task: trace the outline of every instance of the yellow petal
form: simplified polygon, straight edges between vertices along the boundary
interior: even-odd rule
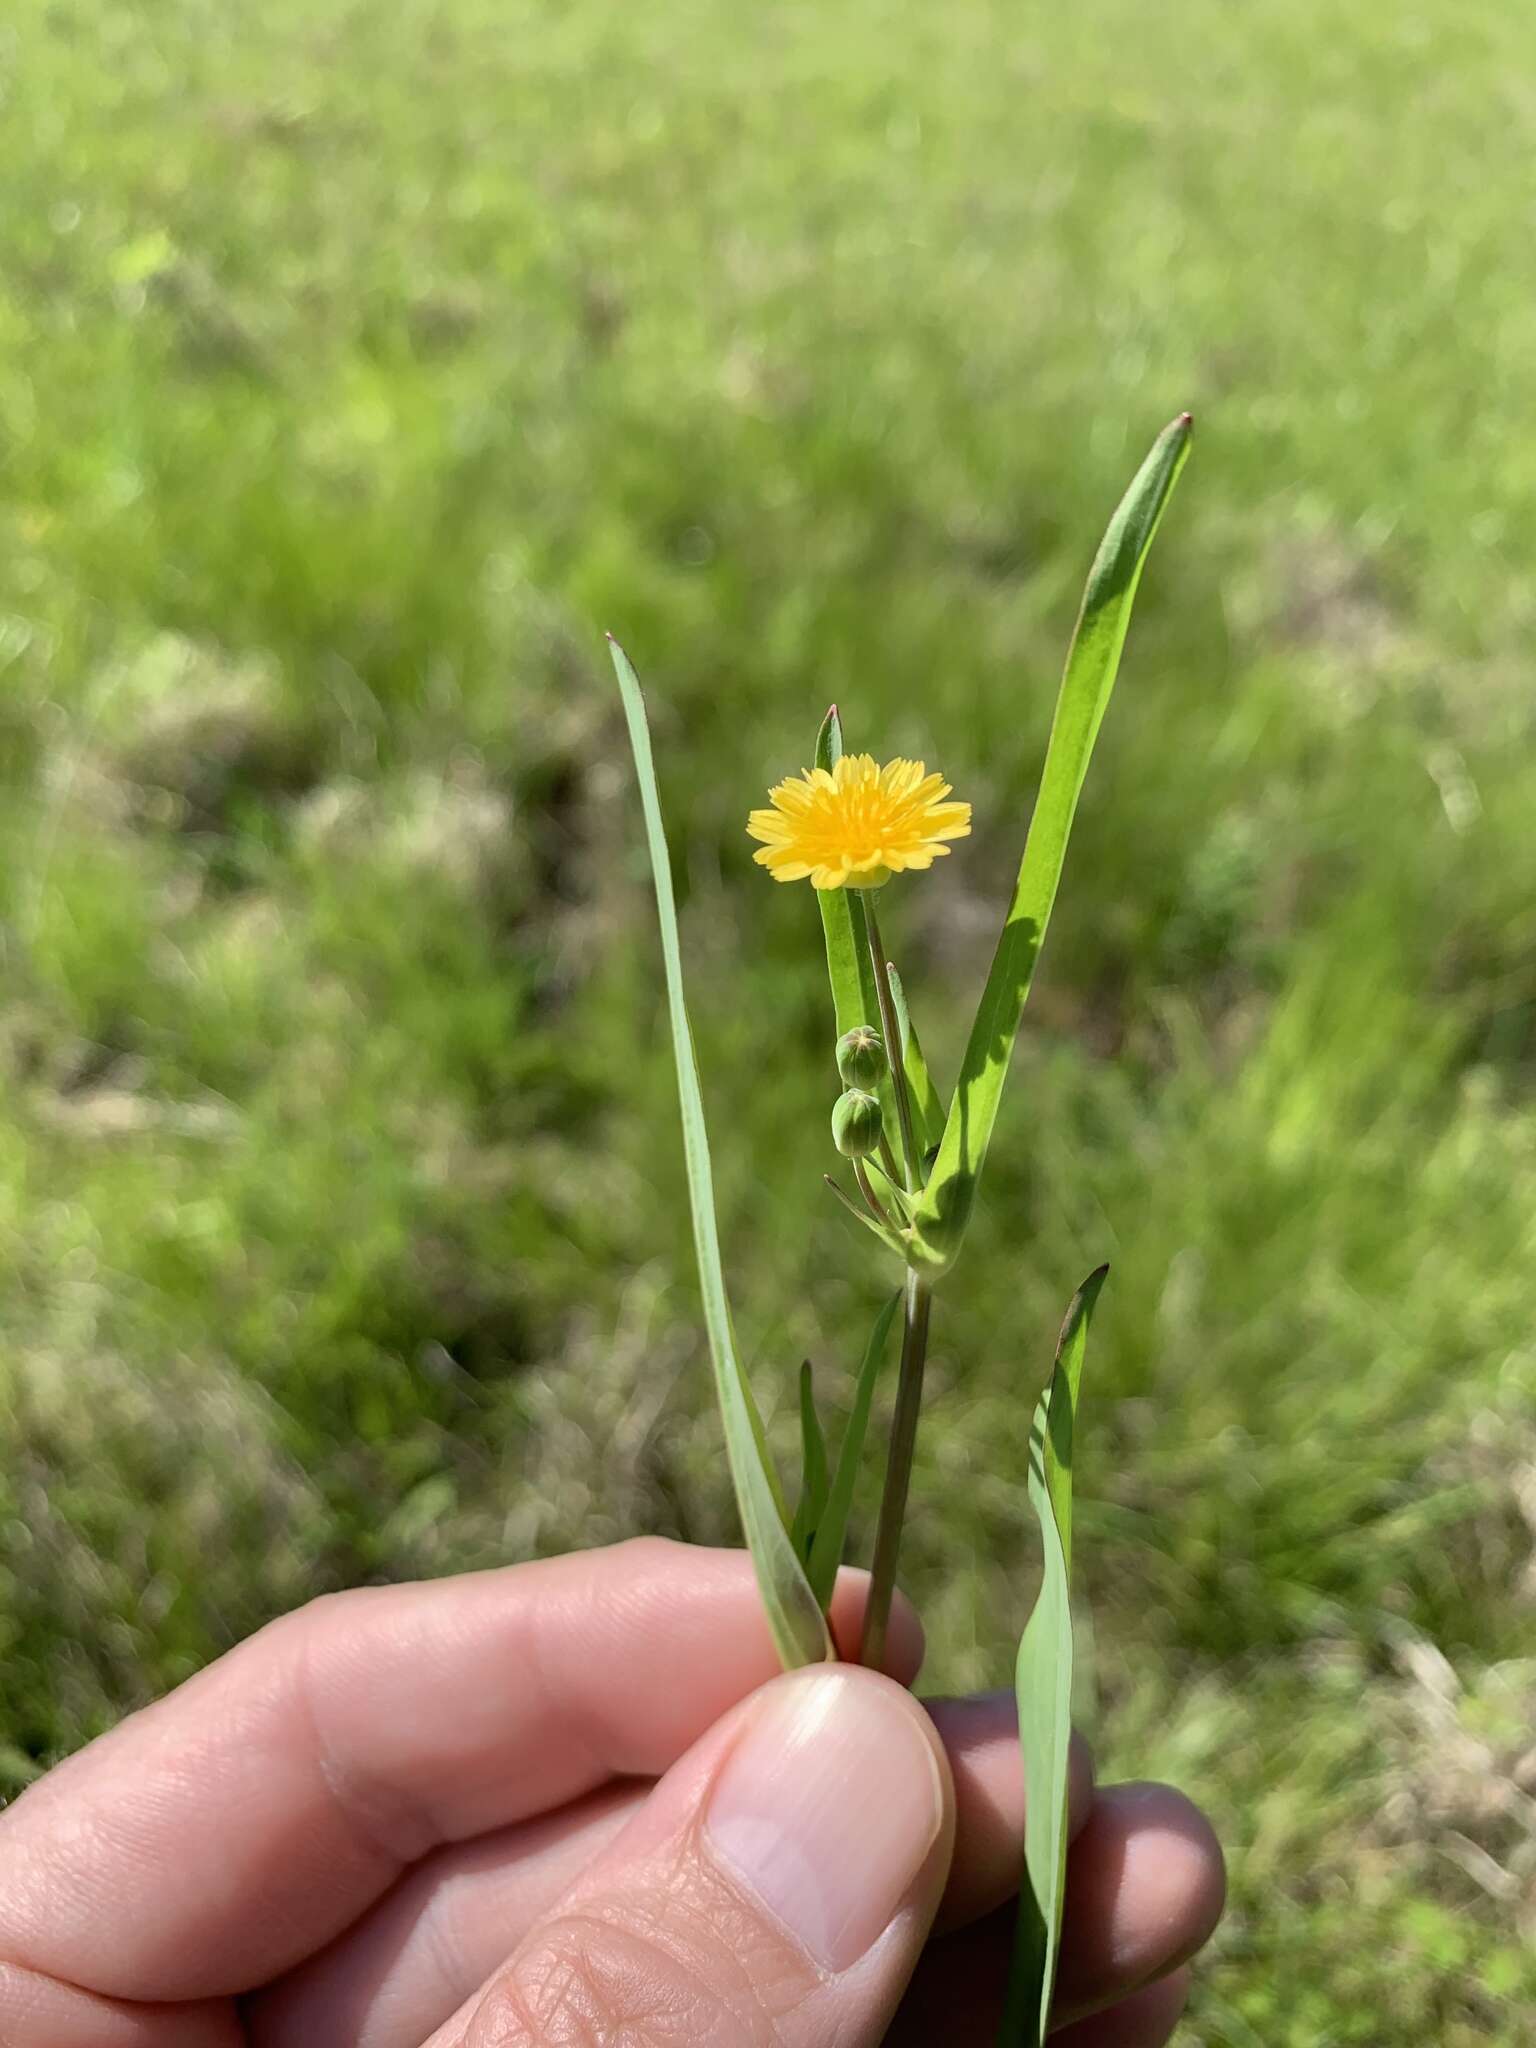
[[[951,786],[921,762],[899,756],[882,766],[869,754],[843,755],[830,771],[817,767],[781,781],[770,792],[768,807],[750,812],[746,832],[765,849],[753,857],[778,880],[810,879],[816,888],[881,887],[894,872],[925,870],[947,849],[941,842],[965,836],[970,832],[970,805],[946,801]]]

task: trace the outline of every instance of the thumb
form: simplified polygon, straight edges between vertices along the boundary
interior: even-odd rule
[[[496,1977],[428,2044],[428,2048],[619,2048],[869,2048],[883,2040],[925,1940],[948,1871],[953,1839],[953,1794],[945,1752],[925,1711],[893,1681],[862,1669],[823,1666],[786,1675],[765,1686],[719,1723],[658,1783],[630,1824],[528,1936]]]

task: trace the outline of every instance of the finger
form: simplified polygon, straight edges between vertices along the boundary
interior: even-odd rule
[[[933,1944],[924,1956],[887,2039],[886,2048],[931,2048],[934,2041],[984,2042],[996,2038],[1002,2018],[1013,1930],[1013,1913],[998,1916],[983,1934],[974,1931]],[[1170,2035],[1186,2000],[1190,1973],[1183,1965],[1167,1977],[1125,1993],[1090,2016],[1052,2021],[1051,2048],[1158,2048]]]
[[[447,2017],[492,1971],[627,1822],[646,1794],[643,1786],[610,1789],[545,1819],[439,1851],[411,1870],[363,1919],[250,2006],[250,2031],[261,2048],[299,2048],[318,2039],[346,2040],[357,2048],[411,2048]],[[1024,1806],[1015,1703],[1011,1693],[926,1703],[948,1754],[957,1810],[955,1850],[937,1925],[956,1926],[990,1911],[1017,1890]],[[1073,1832],[1086,1820],[1092,1798],[1092,1770],[1086,1745],[1073,1741],[1070,1799]]]
[[[786,1675],[745,1703],[662,1780],[618,1839],[525,1939],[505,1967],[428,2042],[432,2048],[546,2048],[560,2041],[623,2041],[628,2048],[729,2041],[734,2048],[869,2048],[881,2041],[928,1932],[949,1864],[954,1807],[943,1747],[922,1708],[890,1680],[853,1668],[824,1668]]]
[[[619,1775],[660,1773],[725,1711],[773,1674],[777,1664],[746,1556],[650,1541],[452,1580],[339,1595],[283,1620],[44,1778],[0,1817],[0,1959],[115,1997],[148,2001],[199,1998],[263,1983],[330,1940],[427,1851],[564,1803]],[[833,1610],[840,1641],[854,1633],[866,1582],[845,1573]],[[904,1609],[891,1662],[907,1676],[921,1655],[915,1619]]]
[[[1011,1690],[963,1698],[936,1699],[927,1703],[951,1760],[956,1796],[956,1850],[950,1877],[935,1929],[943,1934],[978,1920],[1015,1895],[1019,1884],[1026,1794],[1019,1746],[1016,1696]],[[1093,1764],[1087,1744],[1074,1733],[1069,1754],[1068,1813],[1069,1838],[1075,1838],[1089,1817],[1094,1797]]]
[[[1165,1978],[1143,1988],[1110,2009],[1073,2024],[1052,2036],[1053,2048],[1162,2048],[1170,2040],[1187,2003],[1191,1972],[1182,1967]]]
[[[105,1999],[66,1983],[10,1965],[0,1964],[0,2042],[7,2048],[240,2048],[243,2038],[232,2006],[226,2001],[174,2006],[146,2006]]]
[[[360,1921],[269,1989],[246,2002],[246,2021],[252,2048],[306,2048],[318,2041],[347,2042],[350,2048],[413,2048],[459,2008],[619,1835],[644,1802],[649,1786],[638,1781],[602,1790],[550,1816],[438,1851],[411,1870]]]
[[[1215,1930],[1225,1903],[1225,1870],[1220,1844],[1202,1812],[1170,1786],[1137,1782],[1102,1790],[1068,1860],[1064,1909],[1064,1935],[1056,1998],[1065,2011],[1083,2011],[1167,1974],[1195,1954]]]
[[[1210,1938],[1225,1898],[1220,1848],[1200,1811],[1167,1786],[1131,1785],[1099,1789],[1069,1857],[1056,2005],[1063,2023],[1111,2005],[1117,2017],[1127,1996],[1176,1970]],[[1011,1905],[973,1926],[932,1944],[918,1971],[892,2039],[908,2048],[940,2039],[989,2039],[1001,2018],[1016,1915]]]

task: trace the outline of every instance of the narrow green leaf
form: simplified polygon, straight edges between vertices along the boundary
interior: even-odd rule
[[[740,1389],[763,1471],[777,1509],[780,1521],[789,1527],[790,1517],[785,1495],[775,1466],[770,1454],[767,1433],[750,1380],[743,1370],[740,1376]],[[727,1302],[727,1311],[731,1353],[738,1361],[741,1356],[741,1347],[735,1331],[734,1320]]]
[[[906,1248],[901,1238],[879,1221],[862,1202],[849,1194],[833,1176],[824,1173],[823,1182],[853,1218],[874,1236],[902,1262],[906,1263]]]
[[[1025,1865],[1000,2048],[1044,2048],[1059,1949],[1067,1848],[1067,1785],[1074,1645],[1070,1609],[1073,1449],[1078,1396],[1091,1316],[1109,1268],[1101,1266],[1084,1282],[1071,1303],[1060,1334],[1052,1378],[1037,1407],[1031,1441],[1028,1493],[1041,1533],[1043,1570],[1039,1594],[1020,1641],[1016,1671],[1020,1739],[1026,1788]]]
[[[824,1513],[829,1477],[825,1440],[815,1406],[812,1364],[806,1359],[801,1366],[799,1385],[802,1450],[802,1477],[800,1497],[791,1535],[796,1552],[803,1560],[808,1558],[812,1539]]]
[[[1192,421],[1186,413],[1165,428],[1111,520],[1090,573],[1061,685],[1039,790],[1013,898],[975,1019],[935,1165],[928,1180],[917,1224],[934,1272],[944,1271],[957,1254],[972,1207],[1032,976],[1057,893],[1068,839],[1092,751],[1116,676],[1141,573],[1164,509],[1187,456]]]
[[[893,1221],[904,1227],[909,1223],[916,1198],[890,1178],[877,1158],[870,1156],[863,1163],[865,1171],[876,1194],[882,1201]]]
[[[883,1035],[878,993],[865,923],[848,888],[815,891],[822,922],[837,1037],[860,1025],[867,1025]],[[831,706],[818,733],[814,765],[830,772],[845,751],[838,707]],[[893,1085],[887,1074],[877,1088],[888,1132],[897,1129],[898,1115]],[[942,1129],[942,1111],[932,1117],[932,1131],[914,1107],[920,1146],[925,1152],[938,1144]],[[919,1047],[906,1061],[910,1089],[914,1062],[921,1071],[927,1098],[933,1097]],[[898,1057],[894,1048],[886,1047],[888,1060]]]
[[[879,1031],[878,997],[862,919],[855,915],[851,893],[844,888],[815,891],[822,921],[835,1017],[836,1037],[864,1023]],[[816,741],[814,766],[830,772],[844,752],[840,716],[834,704],[825,715]]]
[[[917,1140],[925,1166],[928,1154],[941,1142],[945,1121],[945,1113],[940,1097],[932,1082],[924,1055],[911,1019],[901,979],[894,965],[889,965],[889,975],[893,1004],[902,1036],[902,1058]]]
[[[829,1600],[843,1556],[859,1464],[867,1432],[874,1392],[892,1323],[903,1299],[899,1290],[883,1307],[876,1320],[857,1374],[853,1403],[840,1446],[825,1505],[812,1546],[809,1570],[812,1588],[824,1608]]]
[[[709,1146],[693,1042],[685,1004],[680,947],[670,866],[643,698],[634,668],[611,636],[609,644],[623,704],[641,795],[658,911],[694,1237],[705,1321],[723,1420],[728,1458],[743,1528],[778,1653],[787,1668],[823,1660],[833,1653],[824,1618],[792,1542],[781,1491],[766,1452],[761,1425],[736,1346],[720,1254]]]

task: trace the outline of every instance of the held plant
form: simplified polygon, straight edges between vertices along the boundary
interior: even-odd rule
[[[709,1147],[686,1005],[670,872],[643,698],[628,656],[610,641],[640,787],[658,907],[702,1305],[739,1511],[775,1644],[786,1667],[833,1656],[827,1616],[889,1330],[901,1310],[900,1359],[860,1657],[882,1667],[919,1418],[933,1297],[960,1256],[1019,1026],[1057,891],[1080,791],[1117,671],[1139,580],[1161,516],[1187,455],[1192,422],[1186,413],[1164,429],[1114,514],[1092,566],[1059,693],[1044,768],[1014,891],[948,1108],[929,1074],[900,979],[886,952],[876,895],[899,874],[922,872],[970,832],[970,808],[921,763],[845,753],[837,707],[823,721],[810,770],[778,784],[748,822],[758,861],[777,882],[808,881],[819,902],[838,1039],[835,1058],[843,1089],[831,1112],[832,1141],[852,1176],[852,1190],[829,1174],[830,1189],[898,1264],[902,1284],[879,1314],[854,1379],[852,1409],[834,1460],[823,1440],[808,1363],[800,1374],[802,1463],[798,1498],[791,1512],[735,1342],[718,1241]],[[1072,1654],[1069,1590],[1074,1427],[1089,1323],[1107,1269],[1099,1268],[1073,1298],[1034,1421],[1025,1487],[1040,1528],[1042,1585],[1020,1641],[1016,1676],[1021,1742],[1029,1794],[1018,1929],[1000,2041],[1008,2048],[1044,2042],[1059,1943],[1066,1846],[1066,1784]]]

